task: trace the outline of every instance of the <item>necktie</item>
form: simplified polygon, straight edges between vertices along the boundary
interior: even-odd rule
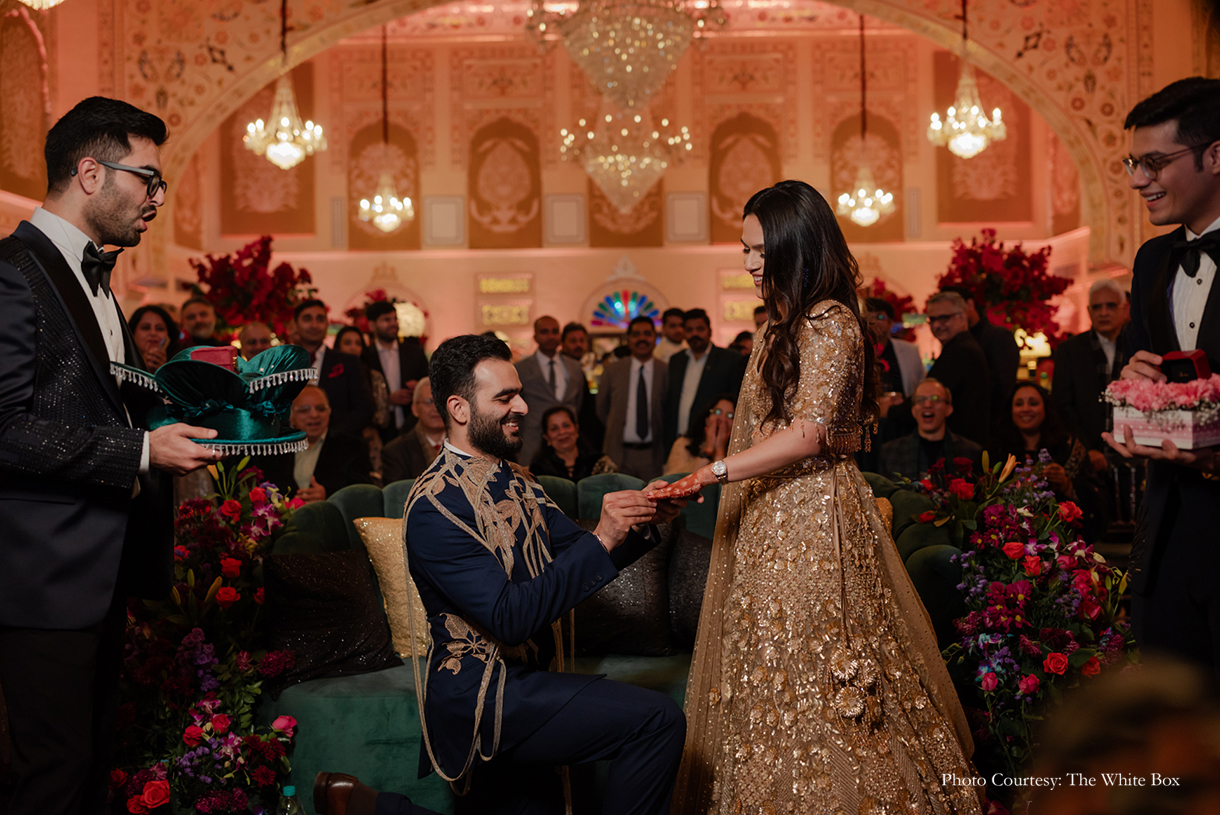
[[[552,393],[555,393],[557,389],[556,384],[556,363],[555,359],[551,359],[549,363],[549,385]],[[556,393],[556,399],[561,398],[559,394]]]
[[[110,294],[110,279],[112,270],[122,249],[111,252],[102,252],[90,241],[86,246],[81,264],[83,274],[91,287],[93,295],[98,295],[99,287],[109,296]]]
[[[636,432],[641,442],[645,442],[649,434],[649,409],[648,396],[643,364],[639,369],[637,388],[636,419]]]
[[[1185,273],[1191,278],[1195,277],[1200,266],[1202,252],[1206,252],[1220,266],[1220,230],[1214,230],[1194,240],[1182,240],[1174,241],[1172,248],[1175,257]]]

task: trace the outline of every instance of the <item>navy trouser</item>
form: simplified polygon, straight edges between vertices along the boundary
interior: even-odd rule
[[[471,793],[455,800],[455,813],[501,813],[505,815],[548,815],[565,811],[562,783],[557,767],[609,760],[609,777],[603,811],[606,815],[664,815],[668,810],[685,738],[685,719],[679,706],[665,694],[603,679],[590,683],[532,735],[488,763],[475,768]],[[402,795],[383,793],[377,797],[376,815],[428,815],[428,811],[414,805]]]

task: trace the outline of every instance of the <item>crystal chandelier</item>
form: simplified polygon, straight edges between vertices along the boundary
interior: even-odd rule
[[[287,28],[287,0],[281,0],[281,49],[283,57],[284,73],[277,82],[270,116],[266,123],[261,118],[247,125],[247,132],[243,139],[245,146],[257,155],[263,155],[274,164],[282,169],[291,169],[308,156],[326,149],[326,142],[321,126],[309,121],[303,123],[297,109],[291,78],[288,72],[288,60],[286,48]]]
[[[1006,128],[999,108],[994,108],[990,121],[986,116],[979,95],[974,69],[967,59],[967,0],[962,0],[962,66],[953,104],[948,110],[943,123],[938,113],[932,113],[927,136],[932,143],[939,146],[947,146],[952,153],[964,159],[971,158],[984,150],[990,142],[1006,139]]]
[[[609,103],[603,102],[602,109],[595,121],[579,119],[579,130],[561,129],[561,157],[566,160],[578,160],[592,180],[622,214],[629,213],[662,176],[667,167],[692,149],[689,130],[684,126],[669,135],[670,121],[662,118],[660,128],[656,128],[647,109],[611,111]]]
[[[46,10],[52,8],[61,4],[65,0],[20,0],[18,1],[35,10]]]
[[[381,90],[382,102],[383,168],[380,174],[376,189],[371,201],[365,198],[360,199],[358,215],[362,221],[371,223],[382,232],[391,233],[412,220],[416,216],[411,198],[399,198],[395,185],[393,174],[385,164],[389,161],[388,116],[387,29],[383,25],[382,30]]]
[[[867,112],[866,101],[867,79],[865,49],[864,17],[860,14],[860,68],[861,90],[861,144],[860,163],[852,191],[841,194],[838,198],[837,213],[864,227],[873,225],[883,216],[893,213],[895,209],[892,193],[882,190],[875,182],[867,158]]]
[[[574,12],[548,11],[541,0],[535,0],[527,15],[526,31],[542,44],[561,39],[571,57],[603,94],[624,109],[642,106],[668,79],[695,36],[701,35],[713,26],[723,26],[727,19],[716,0],[582,0]]]

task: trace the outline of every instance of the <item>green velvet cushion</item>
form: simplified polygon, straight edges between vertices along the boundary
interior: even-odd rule
[[[402,519],[406,502],[415,479],[403,479],[387,485],[383,488],[383,507],[384,517]]]
[[[939,645],[942,649],[958,639],[951,620],[967,615],[967,610],[962,592],[956,589],[962,578],[962,570],[960,564],[952,560],[953,556],[961,554],[961,550],[953,546],[942,544],[933,544],[914,551],[906,561],[907,571],[931,619],[937,635]]]
[[[364,517],[384,517],[385,509],[384,497],[381,488],[367,484],[353,484],[340,489],[333,495],[328,497],[328,502],[336,506],[342,514],[345,521],[345,533],[348,537],[350,548],[364,551],[364,545],[354,525],[356,519]]]
[[[863,472],[863,476],[877,498],[890,498],[891,494],[898,490],[899,486],[890,479],[875,473]]]
[[[900,555],[905,563],[915,552],[926,547],[951,544],[950,536],[944,527],[937,527],[931,524],[924,524],[917,523],[908,525],[895,539]]]
[[[557,504],[564,514],[571,518],[576,518],[578,506],[577,499],[577,485],[569,479],[551,476],[543,475],[536,478],[549,498]]]
[[[905,489],[899,489],[888,496],[893,508],[893,534],[896,540],[903,531],[916,522],[913,518],[926,511],[931,510],[935,507],[932,502],[926,495]]]
[[[586,478],[577,483],[578,518],[597,520],[600,516],[603,496],[608,493],[623,490],[641,490],[646,485],[638,478],[620,473],[604,473]]]
[[[351,548],[346,529],[347,524],[339,508],[328,501],[318,501],[302,506],[293,513],[290,526],[285,535],[291,532],[296,532],[309,537],[318,542],[320,547],[317,551],[341,551]]]

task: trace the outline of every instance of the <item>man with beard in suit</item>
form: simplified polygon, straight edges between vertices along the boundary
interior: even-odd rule
[[[1121,373],[1124,378],[1164,382],[1163,355],[1172,351],[1204,351],[1211,371],[1220,371],[1220,293],[1214,283],[1220,255],[1220,80],[1197,77],[1177,81],[1134,106],[1124,125],[1133,130],[1131,155],[1122,160],[1131,176],[1129,184],[1145,202],[1152,224],[1178,228],[1143,244],[1135,257],[1127,345],[1132,357]],[[1204,666],[1220,683],[1220,546],[1216,545],[1217,508],[1220,504],[1220,482],[1217,478],[1215,448],[1181,450],[1168,440],[1159,448],[1136,445],[1128,429],[1121,439],[1105,432],[1106,441],[1126,458],[1148,458],[1147,479],[1131,556],[1133,627],[1141,651],[1166,651]]]
[[[381,430],[382,439],[387,443],[394,438],[411,430],[416,420],[410,408],[413,402],[413,392],[419,380],[427,376],[428,362],[418,338],[399,339],[399,323],[395,306],[387,301],[377,301],[366,307],[366,318],[374,335],[373,343],[364,350],[362,360],[368,368],[382,373],[386,380],[392,407],[390,424]]]
[[[686,435],[692,422],[697,422],[713,401],[723,394],[737,394],[740,390],[748,360],[745,356],[730,350],[717,347],[711,343],[710,319],[705,310],[696,308],[685,312],[683,328],[687,349],[673,354],[669,360],[669,382],[664,404],[663,445],[667,455],[677,438]]]
[[[320,300],[310,299],[299,303],[294,309],[294,318],[299,334],[299,345],[310,353],[313,367],[318,371],[317,385],[326,391],[331,411],[331,424],[337,430],[350,436],[362,437],[364,428],[373,424],[375,406],[365,378],[361,371],[359,358],[327,347],[324,342],[329,328],[326,305]]]
[[[186,474],[221,457],[190,440],[214,438],[216,431],[175,423],[148,432],[140,427],[151,404],[127,387],[120,390],[110,364],[143,365],[110,287],[110,273],[118,252],[102,252],[101,246],[136,247],[165,199],[159,152],[167,131],[161,119],[120,101],[96,97],[82,101],[55,124],[46,139],[48,191],[45,203],[0,244],[0,527],[0,684],[4,691],[13,746],[11,815],[95,814],[104,810],[116,718],[127,596],[162,598],[169,592],[172,574],[172,488],[167,474]]]
[[[602,374],[597,401],[598,415],[606,427],[602,451],[616,463],[620,472],[649,481],[662,473],[666,451],[662,446],[663,402],[668,386],[667,364],[654,358],[653,352],[656,346],[656,329],[650,318],[638,315],[628,325],[627,343],[631,355],[606,366]]]

